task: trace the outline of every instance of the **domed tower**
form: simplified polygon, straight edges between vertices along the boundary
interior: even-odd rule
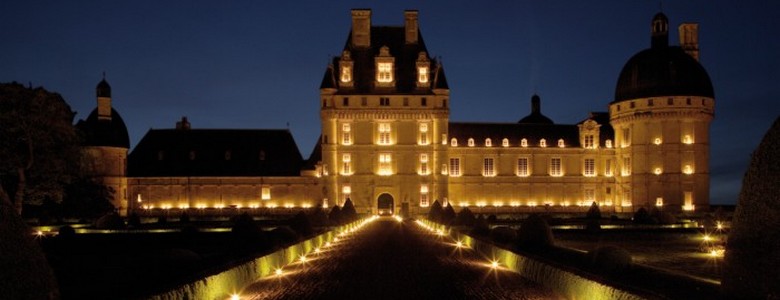
[[[681,24],[679,29],[681,46],[670,46],[668,40],[668,18],[659,12],[653,19],[651,27],[651,47],[638,53],[629,59],[621,71],[617,84],[614,101],[609,104],[610,122],[615,131],[617,164],[616,180],[618,197],[625,212],[641,208],[662,207],[669,210],[681,210],[707,209],[709,202],[709,128],[714,112],[714,92],[709,76],[698,60],[697,24]]]
[[[129,135],[125,124],[117,111],[111,107],[111,88],[104,77],[96,87],[97,108],[92,111],[86,120],[80,120],[76,126],[83,133],[84,139],[83,155],[85,172],[114,191],[112,203],[121,215],[125,215],[128,209],[126,169],[129,146]]]

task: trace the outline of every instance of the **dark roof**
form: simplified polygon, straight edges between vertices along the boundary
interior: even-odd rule
[[[111,88],[110,86],[105,79],[104,79],[99,82],[99,83],[96,88],[96,96],[99,97],[111,97]]]
[[[546,139],[548,147],[556,147],[559,139],[564,139],[564,142],[567,147],[579,147],[579,128],[575,125],[535,124],[501,123],[465,123],[449,122],[449,132],[450,138],[457,138],[459,146],[466,146],[469,138],[473,138],[475,142],[475,146],[484,146],[485,138],[490,138],[494,147],[500,147],[503,139],[508,137],[511,147],[518,147],[521,139],[527,139],[529,147],[539,147],[539,142],[542,138]]]
[[[289,130],[284,129],[272,130],[191,129],[193,130],[169,129],[156,130],[151,129],[142,139],[128,157],[128,177],[181,176],[299,176],[303,160],[296,144]]]
[[[614,140],[614,130],[610,123],[610,116],[608,112],[591,112],[589,118],[588,118],[576,124],[583,124],[586,120],[591,119],[598,123],[600,125],[599,135],[600,145],[605,145],[606,140]]]
[[[302,168],[308,170],[313,170],[316,168],[316,164],[322,160],[322,147],[321,140],[322,142],[322,138],[321,135],[318,139],[316,144],[305,164]]]
[[[104,146],[113,147],[130,148],[129,136],[126,125],[117,111],[111,108],[111,120],[98,120],[98,113],[96,107],[85,120],[80,120],[76,125],[77,129],[81,131],[84,137],[84,146]]]
[[[449,89],[441,63],[437,60],[431,58],[423,40],[422,35],[418,30],[418,42],[411,44],[405,43],[405,28],[401,26],[372,26],[370,38],[371,46],[366,48],[364,47],[352,48],[351,31],[348,37],[344,49],[349,51],[353,64],[353,87],[343,87],[339,89],[338,94],[391,94],[395,93],[416,94],[432,94],[432,88],[443,89]],[[375,58],[383,46],[388,46],[390,55],[394,58],[395,65],[394,70],[395,87],[375,87]],[[425,51],[430,61],[431,79],[431,88],[417,88],[416,82],[417,78],[416,63],[421,51]],[[332,64],[326,71],[320,88],[337,88],[336,75],[341,57],[333,57]]]
[[[632,99],[665,96],[697,96],[714,97],[713,85],[706,71],[698,61],[689,55],[681,48],[677,46],[667,46],[663,43],[654,42],[653,47],[642,51],[630,58],[623,68],[618,79],[614,102],[612,103]],[[660,36],[659,39],[666,39],[666,36]]]
[[[531,113],[525,117],[519,120],[518,123],[529,124],[554,124],[554,122],[549,118],[545,116],[541,113],[541,101],[538,95],[534,94],[531,99]]]

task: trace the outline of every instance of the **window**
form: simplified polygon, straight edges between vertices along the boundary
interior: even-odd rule
[[[378,126],[379,135],[378,144],[383,145],[390,145],[391,143],[391,125],[388,123],[379,123]]]
[[[686,98],[686,105],[691,105],[692,103],[691,102],[691,98]]]
[[[673,105],[674,103],[674,99],[672,98],[668,98],[667,101],[667,105]]]
[[[341,174],[344,175],[350,175],[352,174],[351,161],[351,154],[343,154],[342,157],[342,170]]]
[[[445,107],[446,109],[447,105],[447,99],[443,99],[442,102],[442,107]]]
[[[261,188],[261,199],[264,200],[270,200],[271,198],[271,191],[270,187],[265,186]]]
[[[605,146],[608,148],[612,148],[612,140],[608,139],[605,142]]]
[[[419,126],[419,144],[422,145],[427,145],[429,144],[428,133],[428,124],[426,123],[420,123]]]
[[[450,158],[449,174],[450,176],[454,176],[456,177],[461,175],[460,162],[460,158]]]
[[[390,104],[390,99],[386,97],[380,97],[380,106],[389,106]]]
[[[340,78],[341,82],[346,83],[351,82],[352,80],[352,75],[351,68],[348,66],[341,65],[341,71]]]
[[[427,107],[427,98],[423,97],[421,99],[421,106],[425,107],[426,105]]]
[[[528,143],[527,139],[523,138],[521,141],[521,147],[528,147]]]
[[[506,138],[505,137],[502,141],[502,147],[509,147],[509,140]]]
[[[342,103],[343,101],[342,105],[345,106],[349,106],[349,99],[348,97],[344,97]]]
[[[377,63],[377,81],[381,83],[389,83],[393,81],[393,63],[391,62],[381,62]]]
[[[349,185],[343,185],[342,188],[342,193],[341,202],[344,203],[350,198],[351,194],[351,186]]]
[[[629,128],[623,128],[622,131],[622,136],[621,147],[626,148],[624,147],[628,147],[631,143],[631,133]]]
[[[517,161],[517,176],[519,176],[524,177],[529,176],[529,169],[528,158],[522,157],[524,158],[519,158]]]
[[[689,175],[694,173],[693,168],[691,165],[685,165],[683,168],[683,173]]]
[[[494,163],[494,159],[492,158],[484,158],[483,171],[483,176],[495,176]]]
[[[541,139],[540,142],[540,147],[547,147],[546,139]]]
[[[558,143],[558,147],[562,148],[565,147],[565,143],[563,139],[559,139],[557,145]]]
[[[621,206],[622,206],[626,207],[631,206],[631,191],[629,190],[624,190],[623,194],[623,198]]]
[[[550,161],[550,165],[549,174],[552,176],[562,176],[561,158],[551,158]]]
[[[663,198],[661,197],[657,197],[656,200],[656,204],[654,204],[658,207],[662,207],[664,203],[663,202]]]
[[[656,137],[658,138],[655,138],[653,142],[655,145],[659,145],[662,144],[662,139],[660,137]]]
[[[429,79],[428,72],[428,67],[422,66],[420,67],[418,67],[418,82],[421,83],[427,83]]]
[[[458,146],[458,143],[456,138],[452,138],[451,141],[451,146],[456,147]]]
[[[622,176],[627,176],[631,175],[631,158],[629,157],[624,157],[623,159]]]
[[[693,195],[691,191],[685,191],[684,194],[684,201],[683,210],[688,211],[693,211],[695,207],[694,208],[693,199]]]
[[[648,99],[647,105],[649,106],[653,106],[654,105],[653,100],[654,99]]]
[[[595,159],[591,158],[588,158],[584,159],[584,170],[583,175],[587,177],[592,177],[596,176],[595,167]]]
[[[409,106],[409,99],[405,97],[403,99],[403,106]]]
[[[367,97],[362,97],[361,100],[361,106],[367,106]]]
[[[346,123],[342,124],[342,144],[345,145],[351,145],[352,143],[351,124],[349,123]]]
[[[612,168],[612,159],[607,159],[605,162],[605,168],[604,172],[605,176],[611,176],[613,175]]]
[[[588,204],[595,202],[596,199],[595,194],[595,189],[591,188],[586,188],[584,191],[584,199],[587,205]]]
[[[428,154],[420,154],[420,167],[419,174],[422,175],[429,175],[430,173],[430,171],[428,165]]]
[[[441,134],[441,143],[442,145],[446,145],[447,143],[447,134]]]
[[[485,146],[488,147],[492,147],[492,140],[489,138],[488,137],[485,141]]]
[[[392,159],[392,155],[389,153],[383,153],[379,154],[379,175],[391,175],[392,173],[392,169],[391,165]]]
[[[467,142],[468,142],[468,146],[470,147],[474,147],[474,140],[473,138],[469,138]]]
[[[429,199],[428,195],[429,191],[428,186],[427,184],[422,184],[420,187],[420,206],[423,207],[428,207],[429,205]]]
[[[595,148],[594,137],[593,135],[586,135],[584,138],[584,148],[589,149],[593,149]]]
[[[693,144],[693,140],[691,136],[692,135],[684,135],[683,139],[683,143],[686,144]]]
[[[629,103],[629,105],[631,109],[635,108],[635,101],[634,103],[633,101]]]

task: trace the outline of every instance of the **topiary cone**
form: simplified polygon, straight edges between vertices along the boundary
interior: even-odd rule
[[[743,183],[728,239],[725,255],[725,264],[722,281],[722,286],[725,297],[735,299],[780,299],[780,116],[775,121],[752,156],[751,164],[743,179]]]

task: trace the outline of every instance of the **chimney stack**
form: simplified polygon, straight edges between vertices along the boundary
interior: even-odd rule
[[[356,48],[365,48],[370,47],[371,43],[370,39],[371,19],[371,9],[353,9],[351,13],[352,15],[352,37],[351,35],[352,46]]]
[[[534,114],[540,114],[541,112],[541,107],[540,98],[538,95],[534,94],[532,97],[531,102],[531,113]]]
[[[680,45],[683,50],[689,55],[698,61],[699,59],[698,32],[698,23],[683,23],[678,27],[679,35]]]
[[[179,130],[187,130],[191,129],[191,127],[186,116],[183,116],[181,120],[181,121],[176,122],[176,129]]]
[[[405,20],[405,44],[417,44],[418,40],[418,10],[407,10],[404,12]]]

